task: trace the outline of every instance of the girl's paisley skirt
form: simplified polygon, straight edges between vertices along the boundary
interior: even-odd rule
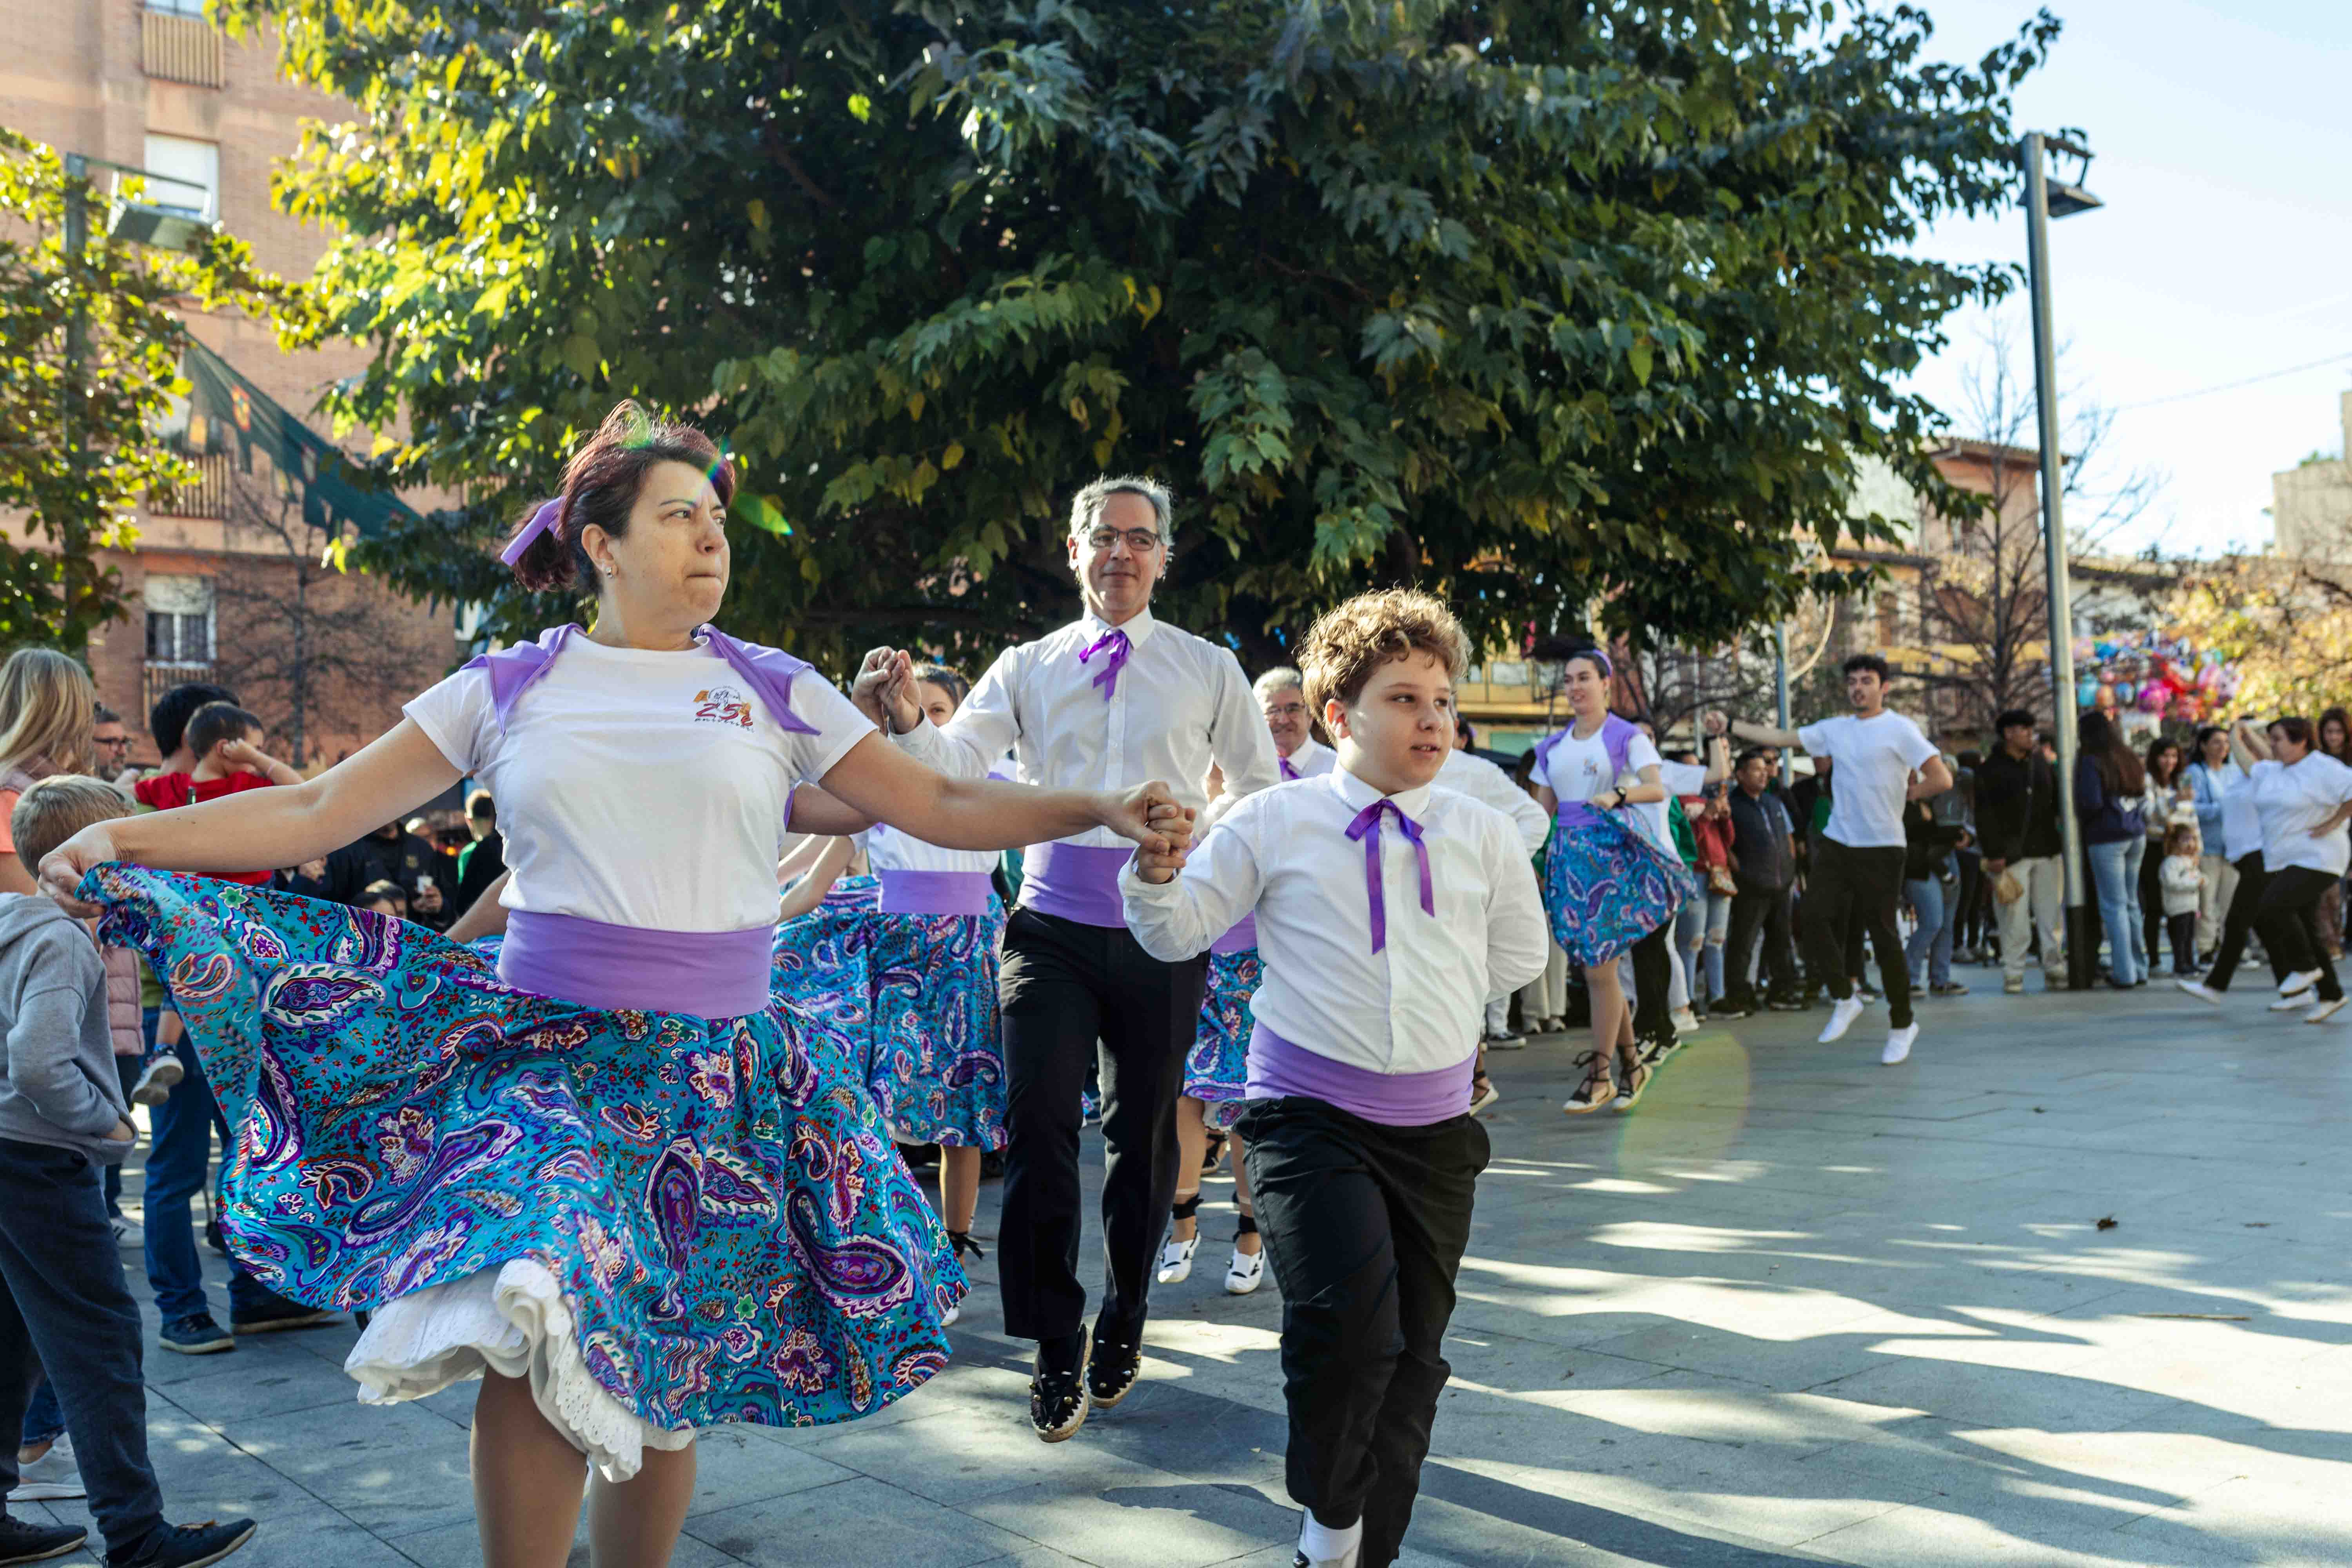
[[[984,915],[871,913],[866,961],[868,1018],[867,1085],[891,1134],[902,1143],[974,1147],[992,1152],[1005,1148],[1006,1087],[998,1016],[999,946],[1007,916],[993,894]]]
[[[1549,838],[1542,890],[1553,936],[1573,963],[1589,966],[1612,960],[1668,920],[1697,890],[1696,880],[1677,858],[1658,847],[1648,836],[1614,815],[1601,815],[1581,826],[1557,828]]]
[[[1185,1064],[1181,1093],[1202,1102],[1204,1124],[1213,1131],[1228,1131],[1242,1110],[1246,1082],[1246,1048],[1253,1024],[1249,1003],[1262,981],[1263,964],[1255,948],[1213,954],[1194,1042]]]

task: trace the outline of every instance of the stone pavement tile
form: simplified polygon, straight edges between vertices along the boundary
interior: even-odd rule
[[[1905,1324],[1913,1321],[1864,1310],[1847,1326],[1834,1323],[1811,1334],[1797,1329],[1783,1339],[1769,1332],[1743,1333],[1680,1319],[1660,1321],[1628,1333],[1588,1342],[1591,1350],[1786,1390],[1806,1389],[1849,1376],[1884,1363],[1887,1358],[1873,1348],[1872,1340],[1887,1330],[1865,1325]]]
[[[863,1474],[935,1503],[961,1509],[981,1499],[1043,1483],[1071,1489],[1103,1487],[1165,1478],[1164,1472],[1115,1455],[1097,1440],[1102,1436],[1092,1422],[1072,1441],[1051,1446],[1039,1443],[1028,1428],[1024,1412],[1020,1421],[980,1421],[965,1411],[953,1411],[873,1430],[854,1424],[825,1442],[798,1451],[824,1461],[836,1475]],[[1124,1402],[1117,1415],[1128,1414]]]
[[[2339,1488],[2324,1499],[2305,1488],[2273,1485],[2250,1476],[2238,1476],[2217,1484],[2177,1504],[2135,1520],[2121,1532],[2133,1544],[2195,1546],[2238,1561],[2263,1563],[2342,1563],[2352,1561],[2352,1507],[2347,1507]]]
[[[259,1527],[251,1542],[229,1560],[245,1568],[411,1568],[411,1560],[329,1508],[315,1505],[289,1511],[223,1512],[216,1517],[254,1517]],[[102,1545],[93,1528],[89,1549],[45,1563],[45,1568],[102,1568]],[[193,1522],[206,1516],[177,1505],[177,1500],[166,1495],[166,1517],[175,1522]],[[89,1525],[86,1514],[68,1522]]]
[[[423,1568],[479,1568],[483,1559],[477,1525],[470,1521],[397,1538],[398,1561]],[[729,1568],[740,1560],[688,1534],[681,1537],[666,1568]],[[585,1507],[566,1561],[567,1568],[592,1568]],[[313,1560],[316,1568],[334,1568],[323,1560]]]
[[[230,1440],[297,1485],[379,1536],[390,1540],[472,1518],[467,1433],[432,1413],[404,1404],[359,1409],[323,1407],[238,1422],[225,1429]]]
[[[1801,1542],[1804,1551],[1836,1562],[1886,1568],[1974,1568],[2015,1564],[2015,1568],[2224,1568],[2242,1561],[2203,1542],[2145,1542],[2112,1527],[2057,1522],[2027,1504],[1988,1515],[1948,1505],[1920,1504],[1892,1510]]]
[[[1889,1357],[1874,1368],[1818,1386],[1812,1391],[1862,1403],[1923,1411],[1947,1419],[2001,1427],[2031,1426],[2052,1431],[2103,1431],[2153,1418],[2175,1403],[2171,1396],[2123,1387],[2070,1372],[2011,1364],[2015,1345],[1928,1345],[1910,1341],[1907,1355],[1889,1345]],[[1965,1352],[1986,1359],[1955,1359]]]
[[[2165,1430],[2122,1429],[2105,1432],[2051,1432],[2021,1427],[1995,1428],[1916,1413],[1881,1425],[1872,1436],[1807,1456],[1804,1463],[1829,1465],[1862,1486],[1926,1485],[1931,1496],[1970,1513],[2021,1509],[2053,1521],[2070,1521],[2080,1527],[2113,1529],[2159,1508],[2170,1506],[2243,1470],[2250,1454],[2226,1439]]]
[[[739,1425],[705,1428],[697,1436],[697,1482],[688,1517],[849,1479],[856,1472],[827,1458],[818,1450],[788,1447],[761,1440],[751,1426]]]
[[[1003,1531],[1075,1553],[1103,1568],[1201,1568],[1244,1555],[1296,1535],[1297,1510],[1239,1484],[1196,1481],[1145,1469],[1134,1478],[1095,1490],[1049,1481],[976,1500],[964,1511]]]
[[[156,1385],[154,1394],[199,1421],[219,1425],[325,1405],[357,1405],[359,1386],[349,1375],[312,1356],[295,1351],[261,1360],[240,1352],[211,1359],[212,1373]]]
[[[1919,1480],[1864,1485],[1825,1465],[1801,1465],[1801,1454],[1778,1445],[1715,1443],[1663,1436],[1643,1436],[1620,1440],[1596,1456],[1580,1453],[1564,1464],[1527,1464],[1500,1467],[1496,1473],[1525,1488],[1597,1503],[1653,1521],[1684,1521],[1696,1528],[1727,1532],[1778,1547],[1788,1547],[1917,1500],[1929,1493]]]
[[[963,1513],[926,1501],[877,1480],[861,1477],[694,1517],[688,1521],[687,1534],[723,1553],[760,1568],[804,1568],[814,1560],[830,1568],[957,1568],[998,1560],[1038,1538],[1009,1536]]]

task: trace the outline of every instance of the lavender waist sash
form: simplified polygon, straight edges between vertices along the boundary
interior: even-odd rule
[[[605,1009],[677,1013],[715,1019],[756,1016],[769,1006],[773,928],[765,926],[729,931],[687,932],[634,928],[562,914],[512,910],[498,963],[500,981],[518,989],[583,1005]]]
[[[1459,1064],[1422,1073],[1386,1074],[1341,1063],[1283,1038],[1261,1023],[1255,1024],[1247,1049],[1246,1099],[1301,1097],[1321,1100],[1371,1122],[1393,1126],[1424,1126],[1468,1112],[1475,1064],[1475,1049]]]
[[[1213,942],[1209,950],[1212,954],[1228,954],[1255,949],[1257,944],[1256,927],[1254,911],[1244,916],[1241,921]]]
[[[987,914],[992,894],[992,879],[988,872],[884,868],[879,874],[879,910],[884,913],[976,916]]]
[[[1132,854],[1129,848],[1086,847],[1058,841],[1031,847],[1025,853],[1020,903],[1038,912],[1093,926],[1124,928],[1125,922],[1117,879]]]
[[[1562,830],[1573,830],[1588,826],[1601,820],[1603,815],[1582,801],[1561,800],[1558,803],[1555,821]]]

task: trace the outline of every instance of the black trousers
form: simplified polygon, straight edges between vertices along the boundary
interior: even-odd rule
[[[1671,935],[1675,921],[1671,913],[1664,924],[1634,942],[1630,952],[1635,991],[1632,1019],[1637,1043],[1675,1038],[1669,1005],[1672,979]]]
[[[2146,968],[2152,971],[2161,951],[2163,940],[2167,934],[2167,918],[2163,912],[2160,876],[2164,854],[2161,840],[2151,840],[2142,858],[2138,882],[2138,892],[2142,920],[2143,950],[2147,955]]]
[[[2284,964],[2286,973],[2317,972],[2316,992],[2322,1000],[2334,1001],[2344,995],[2322,937],[2318,914],[2320,901],[2339,879],[2331,873],[2303,867],[2283,867],[2271,874],[2253,913],[2253,925],[2274,961]]]
[[[2261,851],[2255,850],[2232,863],[2239,878],[2225,914],[2222,932],[2212,965],[2204,983],[2216,991],[2227,991],[2243,955],[2257,908],[2270,881]],[[2279,956],[2265,951],[2275,980],[2284,980],[2290,971]]]
[[[119,1249],[106,1213],[99,1168],[80,1152],[12,1140],[0,1140],[0,1499],[18,1481],[16,1441],[28,1398],[44,1370],[58,1398],[94,1518],[112,1555],[130,1558],[163,1523],[161,1494],[149,1460],[142,1358],[143,1328],[123,1276]]]
[[[1121,1338],[1141,1331],[1157,1251],[1176,1186],[1178,1157],[1174,1116],[1183,1059],[1193,1039],[1206,981],[1207,958],[1171,964],[1150,958],[1125,928],[1097,927],[1018,908],[1006,924],[999,998],[1008,1083],[1006,1165],[997,1255],[1007,1333],[1049,1342],[1074,1365],[1087,1299],[1078,1274],[1081,1231],[1079,1160],[1080,1098],[1099,1040],[1098,1082],[1106,1153],[1102,1204],[1106,1282],[1098,1319]]]
[[[1891,1026],[1902,1029],[1912,1023],[1908,967],[1895,919],[1905,869],[1906,850],[1898,846],[1855,848],[1822,835],[1813,845],[1806,926],[1808,970],[1825,984],[1832,999],[1846,1000],[1860,972],[1859,942],[1864,931],[1875,948],[1883,991],[1889,1005]]]
[[[1249,1102],[1236,1122],[1267,1256],[1283,1296],[1282,1359],[1289,1426],[1286,1467],[1289,1495],[1332,1529],[1363,1522],[1363,1568],[1384,1568],[1395,1560],[1409,1523],[1439,1397],[1451,1373],[1441,1346],[1455,1300],[1454,1283],[1469,1234],[1475,1184],[1491,1152],[1485,1127],[1466,1114],[1424,1127],[1391,1127],[1367,1121],[1318,1100],[1289,1098]]]
[[[1764,945],[1759,964],[1768,997],[1792,998],[1798,990],[1791,941],[1790,889],[1736,892],[1732,901],[1725,952],[1727,993],[1752,1009],[1758,998],[1748,979],[1749,957],[1760,934]]]
[[[2169,914],[2165,917],[2168,938],[2174,959],[2174,973],[2176,976],[2187,977],[2195,975],[2196,951],[2195,937],[2197,917],[2194,910],[2184,913]]]

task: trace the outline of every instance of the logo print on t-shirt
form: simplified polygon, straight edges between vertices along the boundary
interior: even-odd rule
[[[753,721],[747,694],[731,688],[723,686],[698,691],[693,699],[696,704],[695,721],[730,723],[744,728],[751,728]]]

